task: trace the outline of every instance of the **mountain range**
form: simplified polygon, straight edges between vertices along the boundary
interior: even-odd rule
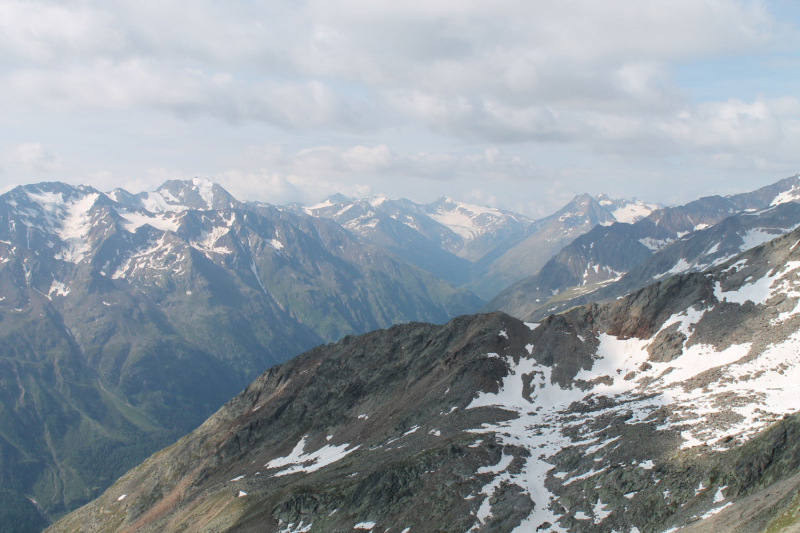
[[[800,518],[800,415],[797,411],[800,333],[800,228],[702,270],[669,276],[612,302],[583,304],[531,324],[499,312],[458,317],[444,325],[406,324],[321,346],[268,370],[197,429],[128,472],[95,501],[57,522],[47,532],[187,532],[204,531],[271,532],[374,531],[518,532],[795,531]]]
[[[635,222],[659,208],[660,204],[650,204],[635,200],[614,200],[603,194],[594,197],[584,194],[576,197],[556,213],[540,220],[532,220],[516,213],[455,201],[445,196],[429,204],[418,204],[406,199],[392,200],[382,196],[359,200],[340,195],[335,195],[314,206],[291,205],[287,209],[317,217],[332,219],[366,241],[377,244],[409,262],[457,285],[463,286],[483,298],[491,298],[513,282],[539,271],[548,259],[577,237],[598,225],[610,225],[617,221]]]
[[[795,176],[748,194],[702,199],[677,208],[582,194],[552,216],[535,221],[518,214],[442,198],[428,205],[379,197],[361,200],[335,195],[312,207],[239,201],[218,185],[202,179],[166,182],[155,191],[135,194],[119,189],[104,194],[90,187],[48,183],[18,187],[0,197],[0,524],[15,523],[14,533],[40,531],[48,522],[99,496],[119,475],[188,432],[189,458],[167,454],[169,464],[148,471],[137,506],[114,526],[161,528],[186,518],[164,502],[148,508],[181,482],[204,488],[197,505],[216,507],[222,490],[187,472],[196,467],[210,476],[224,460],[210,454],[227,431],[214,420],[235,426],[244,414],[225,407],[195,431],[204,419],[269,367],[243,394],[260,384],[276,399],[263,422],[254,442],[235,430],[242,452],[274,464],[309,473],[353,451],[405,436],[413,444],[386,448],[401,465],[413,464],[409,451],[429,454],[430,436],[472,433],[483,425],[500,429],[510,410],[522,413],[516,399],[498,411],[479,409],[448,429],[429,427],[425,440],[417,442],[423,421],[430,426],[440,384],[429,373],[451,381],[444,394],[454,415],[503,384],[519,365],[533,365],[562,390],[589,390],[608,383],[603,375],[575,378],[597,358],[597,341],[578,348],[555,323],[582,310],[592,316],[565,320],[597,322],[591,334],[648,340],[655,351],[707,342],[681,329],[678,334],[645,329],[618,333],[618,324],[639,320],[661,304],[691,316],[686,299],[666,304],[658,291],[676,292],[673,275],[704,271],[723,280],[721,266],[800,225],[800,178]],[[510,475],[479,492],[490,496],[476,511],[477,492],[459,504],[436,487],[453,522],[475,530],[511,530],[485,513],[512,483]],[[448,473],[435,483],[475,485],[492,470],[486,461],[510,443],[493,436],[474,449],[491,454],[478,461],[467,451],[454,479]],[[278,516],[280,531],[343,529],[360,511],[341,513],[342,523],[290,512]],[[537,477],[510,487],[507,515],[520,518],[543,505],[532,495]],[[260,502],[253,522],[243,522],[235,511],[211,529],[248,530],[269,514]],[[262,496],[307,490],[285,479],[258,488]],[[320,435],[317,421],[301,436],[306,415],[326,420],[346,433]],[[419,506],[436,499],[424,485],[409,491],[407,505]],[[351,425],[347,409],[365,402],[384,414],[365,412],[353,415],[370,430]],[[543,325],[532,329],[505,314],[465,316],[481,307]],[[645,288],[656,291],[656,303],[630,300]],[[552,421],[558,417],[549,392],[541,400]],[[389,483],[373,503],[406,486]],[[373,457],[362,468],[376,475],[383,466]],[[752,324],[731,334],[737,339],[753,337]],[[534,377],[524,377],[520,391],[530,397]],[[538,455],[524,445],[519,453],[511,462]],[[320,375],[309,360],[338,368]],[[422,476],[417,466],[390,476]],[[338,484],[339,474],[329,472],[321,478]],[[544,522],[561,523],[564,514],[555,513]],[[426,530],[415,517],[405,526]],[[631,518],[620,529],[640,527]],[[302,380],[291,369],[303,364]],[[647,318],[648,328],[665,316]],[[194,518],[206,512],[190,505]]]
[[[534,321],[576,305],[618,297],[645,286],[665,276],[690,271],[700,271],[800,226],[800,174],[755,191],[726,197],[716,196],[702,198],[682,206],[659,209],[633,224],[617,223],[607,226],[597,226],[576,239],[549,260],[540,271],[511,285],[491,300],[481,311],[501,310],[514,316]]]

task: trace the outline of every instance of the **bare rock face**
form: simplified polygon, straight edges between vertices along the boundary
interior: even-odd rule
[[[679,357],[683,354],[683,347],[687,339],[686,335],[678,329],[680,324],[676,323],[671,326],[659,332],[654,341],[648,348],[651,361],[661,363],[667,363]]]
[[[800,487],[800,417],[796,413],[800,363],[800,229],[755,248],[708,271],[671,277],[605,305],[588,304],[528,325],[501,313],[460,317],[442,326],[412,323],[318,347],[268,371],[192,433],[124,475],[98,499],[54,524],[48,531],[264,531],[268,532],[393,531],[570,531],[574,532],[727,531],[780,531],[796,523],[799,510],[794,496]]]

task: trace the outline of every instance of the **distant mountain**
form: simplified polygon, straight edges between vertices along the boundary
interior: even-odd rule
[[[640,201],[636,198],[630,199],[613,199],[605,194],[599,194],[595,198],[598,203],[606,209],[617,222],[628,223],[633,223],[648,216],[652,212],[664,207],[661,203],[648,203]]]
[[[455,253],[472,261],[476,261],[502,242],[518,235],[529,227],[533,221],[528,218],[518,214],[489,207],[483,207],[453,200],[447,197],[443,197],[430,204],[422,205],[416,208],[455,233],[463,240],[463,246]]]
[[[534,221],[521,215],[507,211],[456,201],[445,196],[429,204],[418,204],[406,199],[393,200],[380,196],[365,200],[358,200],[335,194],[315,206],[297,208],[310,215],[334,219],[350,230],[368,239],[375,238],[377,221],[388,218],[404,225],[418,233],[443,250],[472,262],[481,257],[499,243],[525,230]]]
[[[497,294],[513,282],[540,270],[551,257],[577,237],[587,232],[598,225],[610,225],[616,221],[608,210],[590,195],[585,194],[576,197],[562,209],[544,220],[539,221],[529,230],[528,235],[516,242],[511,241],[497,253],[493,253],[476,264],[476,279],[466,286],[478,294],[488,298]]]
[[[580,306],[529,325],[501,313],[459,317],[445,325],[407,324],[318,347],[266,372],[195,431],[130,471],[95,501],[52,525],[48,533],[127,531],[167,533],[189,531],[327,532],[331,531],[566,532],[655,531],[793,531],[800,522],[800,420],[796,402],[799,373],[800,292],[795,289],[800,271],[800,229],[701,272],[671,276],[611,303]]]
[[[20,187],[0,196],[0,388],[0,504],[21,509],[15,520],[41,521],[40,511],[21,495],[32,497],[47,517],[55,517],[95,497],[125,470],[151,452],[192,429],[263,370],[317,344],[407,321],[443,322],[481,307],[481,299],[409,264],[374,244],[365,244],[331,220],[290,213],[265,205],[246,207],[217,185],[197,179],[185,182],[169,181],[155,192],[135,195],[119,190],[107,195],[90,187],[48,183]]]
[[[201,210],[209,210],[243,208],[244,204],[238,201],[219,185],[203,178],[193,178],[191,181],[171,180],[166,182],[153,192],[142,192],[134,195],[122,189],[116,189],[107,194],[111,199],[128,207],[140,208],[155,213],[168,211]]]
[[[291,212],[304,213],[318,218],[331,219],[367,242],[376,244],[406,261],[447,281],[459,285],[466,283],[471,278],[471,262],[452,253],[445,243],[455,239],[455,235],[448,235],[449,230],[424,216],[412,215],[416,221],[416,227],[401,221],[378,207],[386,200],[359,200],[349,199],[341,195],[335,195],[312,207],[291,206]],[[333,200],[342,200],[339,204]],[[421,232],[418,228],[424,228]]]
[[[599,224],[610,224],[618,220],[634,222],[660,206],[633,200],[613,200],[606,195],[600,195],[596,198],[586,195],[579,196],[554,215],[538,221],[507,211],[460,202],[444,197],[429,204],[418,204],[405,199],[391,200],[383,196],[360,200],[337,194],[313,206],[286,206],[291,211],[334,220],[366,241],[377,244],[413,264],[457,285],[462,285],[484,298],[490,298],[514,281],[539,270],[549,258],[574,239]]]
[[[660,209],[633,224],[616,223],[608,227],[598,226],[565,247],[536,274],[511,285],[484,306],[483,311],[500,310],[521,318],[538,319],[579,304],[622,295],[645,286],[667,275],[688,271],[698,271],[797,227],[800,222],[796,200],[800,198],[800,177],[794,176],[753,192],[726,197],[706,197],[682,206]]]
[[[715,225],[686,235],[650,255],[639,249],[637,255],[633,251],[621,252],[616,256],[632,259],[629,268],[621,267],[614,277],[608,277],[602,269],[599,283],[591,277],[582,279],[573,277],[569,281],[560,283],[561,293],[541,301],[546,303],[543,307],[540,303],[531,304],[530,299],[521,297],[524,292],[534,293],[520,284],[511,294],[520,295],[515,312],[530,320],[538,320],[552,313],[591,301],[601,301],[620,297],[669,276],[686,272],[698,272],[724,262],[737,255],[800,226],[800,204],[792,202],[775,206],[759,212],[743,212],[727,218]],[[525,280],[521,283],[537,283],[545,279],[541,274]],[[605,238],[596,248],[607,251],[611,248]],[[641,262],[634,259],[646,256]],[[576,241],[575,245],[586,246]],[[631,242],[623,240],[627,245]]]

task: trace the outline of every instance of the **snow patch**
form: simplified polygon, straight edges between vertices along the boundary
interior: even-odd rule
[[[731,502],[729,502],[724,505],[720,507],[712,509],[707,512],[701,516],[701,519],[706,519],[720,512],[724,509],[734,504]]]
[[[669,270],[655,277],[655,279],[660,279],[660,278],[677,274],[684,273],[692,267],[684,258],[680,258],[676,264]]]
[[[800,191],[797,187],[793,185],[791,189],[787,191],[784,191],[777,195],[772,201],[770,205],[775,206],[784,203],[796,201],[800,198]]]
[[[303,520],[301,520],[296,527],[295,523],[291,523],[287,524],[285,528],[278,531],[278,533],[308,533],[312,527],[312,523],[305,525]]]
[[[212,209],[213,203],[213,183],[207,179],[199,177],[192,178],[192,183],[200,196],[206,204],[208,209]]]
[[[483,472],[496,475],[481,491],[485,498],[478,514],[478,527],[489,517],[491,509],[488,500],[503,483],[511,483],[524,489],[535,503],[534,510],[515,531],[534,531],[543,522],[558,523],[556,497],[545,488],[548,476],[569,484],[591,478],[606,470],[592,468],[571,472],[554,472],[552,456],[567,447],[579,447],[584,455],[592,455],[604,447],[618,445],[614,439],[602,439],[585,422],[607,415],[625,420],[626,424],[650,423],[652,416],[669,406],[668,415],[658,430],[674,430],[684,438],[683,449],[707,443],[713,449],[721,449],[720,439],[730,435],[746,441],[786,412],[794,412],[800,386],[800,331],[785,342],[771,346],[751,361],[746,360],[751,346],[747,343],[731,346],[723,350],[697,343],[683,349],[683,353],[668,363],[649,361],[648,347],[652,339],[621,339],[602,333],[597,338],[599,345],[591,368],[581,370],[574,379],[595,384],[591,389],[563,388],[551,382],[551,368],[524,357],[515,364],[512,358],[506,358],[510,371],[496,393],[481,392],[469,405],[468,410],[491,405],[517,413],[517,418],[472,429],[476,433],[494,432],[502,445],[523,446],[531,452],[520,472],[513,474],[501,468],[484,467]],[[660,330],[676,325],[688,338],[707,310],[690,308],[667,319]],[[568,409],[573,402],[580,402],[590,395],[614,398],[614,404],[602,410],[579,414]],[[720,428],[716,415],[722,410],[732,410],[737,416]],[[730,395],[749,399],[732,406],[719,402]],[[647,459],[637,465],[645,470],[655,469],[655,460]],[[700,386],[689,384],[700,375],[714,377]],[[601,506],[591,519],[602,520]],[[575,436],[567,429],[576,427],[584,428]],[[524,389],[530,392],[530,401],[522,395]],[[624,496],[631,499],[636,493],[628,493]]]
[[[647,216],[659,207],[652,204],[646,204],[640,201],[635,201],[618,208],[610,214],[619,222],[626,223],[633,223]]]
[[[308,473],[316,471],[328,465],[338,461],[360,448],[360,445],[347,449],[351,445],[347,443],[338,446],[326,445],[316,451],[309,453],[305,453],[304,449],[307,437],[307,435],[301,438],[301,439],[288,456],[274,459],[265,465],[266,468],[287,468],[275,474],[276,477],[295,473],[303,472]]]
[[[64,283],[57,281],[54,279],[48,292],[48,297],[52,296],[54,292],[58,296],[67,296],[71,290],[66,287]]]
[[[170,231],[174,232],[178,231],[179,225],[177,218],[171,214],[152,215],[152,214],[133,211],[129,211],[125,209],[116,209],[117,213],[125,220],[124,229],[130,233],[135,233],[138,228],[145,225],[149,225],[156,229],[163,231]]]
[[[639,239],[639,242],[648,248],[652,251],[656,251],[673,241],[670,239],[655,239],[648,237],[647,238]]]
[[[419,425],[415,425],[410,429],[404,433],[403,433],[402,437],[404,437],[411,434],[416,432],[420,427]]]
[[[54,232],[64,244],[60,251],[56,254],[54,258],[77,264],[81,262],[90,248],[88,237],[93,227],[90,211],[99,196],[99,193],[91,193],[75,198],[71,196],[65,200],[62,193],[55,193],[25,190],[30,200],[39,205],[46,224],[52,228]],[[29,221],[27,225],[33,225]]]

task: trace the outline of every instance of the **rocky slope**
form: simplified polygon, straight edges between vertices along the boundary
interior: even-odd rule
[[[707,197],[679,207],[661,209],[633,224],[616,223],[608,227],[598,226],[566,246],[536,273],[509,286],[483,307],[484,312],[500,310],[521,318],[530,317],[534,320],[579,304],[627,294],[667,275],[703,269],[795,228],[800,222],[796,201],[800,178],[795,176],[753,192],[727,197]]]
[[[612,300],[671,275],[687,272],[697,272],[721,263],[743,252],[800,226],[800,204],[792,202],[775,206],[758,212],[744,212],[727,218],[714,226],[688,234],[660,249],[634,266],[627,268],[620,268],[615,277],[607,277],[604,269],[598,269],[601,275],[599,283],[591,277],[573,277],[557,286],[562,291],[547,299],[541,299],[546,303],[542,306],[537,302],[531,302],[530,298],[519,298],[517,311],[524,319],[536,321],[553,313],[592,301],[603,301]],[[544,275],[529,278],[526,282],[543,280]],[[599,250],[605,250],[608,243],[602,243]]]
[[[365,244],[332,221],[288,213],[266,206],[247,210],[219,186],[196,179],[189,182],[168,182],[155,192],[133,195],[120,190],[107,195],[88,187],[54,183],[22,186],[0,196],[0,455],[0,507],[18,509],[16,522],[42,523],[42,514],[53,518],[99,495],[116,477],[149,454],[193,428],[268,367],[322,342],[414,320],[441,322],[479,307],[482,300],[409,264],[378,246]]]
[[[529,325],[501,313],[460,317],[443,326],[407,324],[317,348],[269,370],[192,433],[124,475],[97,500],[59,521],[47,531],[283,531],[503,531],[645,532],[666,531],[780,531],[798,524],[796,494],[800,485],[797,398],[800,335],[800,229],[702,272],[672,276],[606,305],[588,304]]]

